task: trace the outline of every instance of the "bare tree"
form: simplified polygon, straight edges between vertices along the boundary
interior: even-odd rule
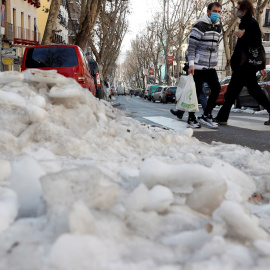
[[[122,42],[125,35],[127,31],[127,26],[128,3],[121,1],[116,1],[113,3],[103,3],[101,9],[99,18],[93,32],[95,36],[89,40],[89,44],[93,52],[98,63],[103,69],[103,74],[104,78],[107,78],[119,55]]]
[[[54,36],[55,25],[61,4],[61,0],[52,0],[48,17],[44,33],[42,41],[42,43],[40,44],[44,45],[51,44],[52,41]]]

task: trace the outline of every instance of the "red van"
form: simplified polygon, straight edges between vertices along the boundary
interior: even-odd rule
[[[23,71],[29,68],[37,68],[43,70],[57,70],[58,73],[65,76],[65,77],[74,78],[81,86],[90,90],[95,97],[96,95],[96,91],[93,77],[91,75],[91,71],[88,62],[85,57],[83,53],[79,46],[73,45],[41,45],[37,46],[26,47],[24,54],[21,69]]]

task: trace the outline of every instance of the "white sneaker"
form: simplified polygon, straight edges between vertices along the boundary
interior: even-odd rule
[[[201,125],[197,122],[196,118],[192,119],[188,119],[187,124],[188,122],[188,127],[193,128],[201,128]]]
[[[213,122],[212,117],[212,115],[207,116],[203,115],[200,117],[198,117],[198,120],[201,124],[206,126],[210,128],[217,129],[218,127],[218,123]]]

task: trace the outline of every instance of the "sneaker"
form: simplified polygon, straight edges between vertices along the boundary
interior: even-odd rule
[[[183,118],[184,112],[183,113],[179,111],[180,110],[174,111],[172,108],[170,111],[173,115],[177,116],[180,120]]]
[[[213,123],[212,116],[213,115],[209,115],[207,116],[203,115],[200,117],[198,117],[198,121],[202,124],[210,128],[216,129],[218,128],[218,124],[214,122]]]
[[[187,122],[188,123],[188,127],[193,128],[201,128],[201,125],[197,122],[196,118],[189,118]]]
[[[216,118],[211,119],[214,120],[212,121],[221,125],[226,125],[229,123],[226,121],[222,121],[218,119],[217,120],[217,116]]]

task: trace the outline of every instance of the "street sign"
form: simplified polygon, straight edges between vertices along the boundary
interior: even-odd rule
[[[174,56],[168,56],[168,62],[171,66],[173,64]]]
[[[13,59],[11,58],[2,58],[2,63],[5,65],[13,65]]]
[[[17,58],[17,49],[15,48],[2,48],[2,52],[1,53],[2,57],[13,58]]]

